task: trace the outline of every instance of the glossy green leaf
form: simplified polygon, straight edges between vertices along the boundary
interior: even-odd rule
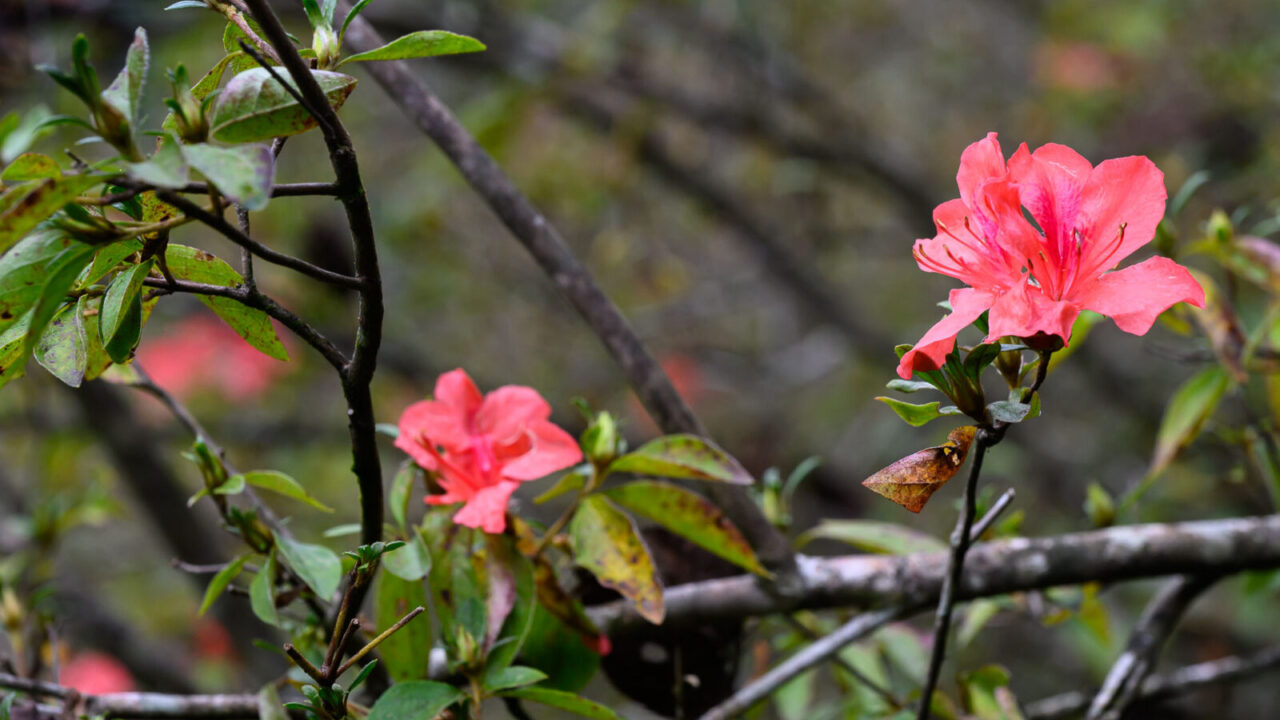
[[[144,242],[137,238],[129,239],[112,243],[99,248],[87,273],[82,280],[82,285],[88,286],[96,283],[111,271],[116,270],[123,261],[141,250]]]
[[[895,378],[887,383],[886,388],[908,394],[924,390],[938,390],[932,383],[924,381],[905,380],[900,378]]]
[[[101,178],[80,174],[30,181],[13,186],[0,195],[0,253],[3,253],[59,210],[64,205],[74,200],[80,193],[99,182]]]
[[[253,144],[234,147],[221,147],[205,143],[181,146],[182,154],[187,163],[201,173],[227,198],[251,211],[262,210],[267,206],[270,196],[275,167],[274,156],[269,146],[264,144]]]
[[[91,305],[96,305],[95,301],[86,295],[82,295],[77,304],[77,311],[85,328],[86,348],[86,364],[83,380],[92,380],[97,378],[113,365],[113,360],[109,357],[99,335],[99,314],[92,311]],[[154,300],[145,305],[154,305]]]
[[[214,575],[206,589],[198,614],[203,616],[227,587],[240,573],[250,554],[246,553],[237,557]]]
[[[391,514],[398,528],[404,529],[406,525],[406,519],[408,507],[415,482],[421,472],[413,462],[406,460],[401,464],[394,477],[390,488],[387,494],[387,500]]]
[[[62,175],[60,167],[53,159],[45,155],[37,153],[24,153],[13,160],[0,175],[0,181],[10,184],[33,180],[60,179]]]
[[[660,624],[664,616],[663,590],[649,552],[630,519],[600,495],[588,495],[582,502],[568,525],[568,533],[574,561],[591,572],[601,584],[616,591],[634,603],[638,612],[650,622]]]
[[[149,61],[149,50],[146,32],[140,27],[135,30],[134,38],[128,49],[125,65],[109,87],[102,92],[102,99],[121,113],[132,124],[136,124],[141,96]]]
[[[47,273],[32,313],[24,349],[24,356],[30,355],[45,328],[64,303],[67,293],[72,287],[80,274],[92,259],[94,248],[75,242],[52,259],[46,269]]]
[[[895,412],[899,417],[913,427],[923,426],[929,422],[950,413],[939,408],[940,403],[935,401],[925,404],[913,404],[882,396],[877,396],[875,400],[882,402]]]
[[[1030,416],[1032,409],[1032,404],[1007,401],[989,402],[987,409],[993,420],[1009,423],[1019,423]]]
[[[276,543],[287,564],[322,601],[327,601],[334,595],[342,579],[342,562],[335,553],[324,546],[304,543],[280,534],[275,534]]]
[[[485,50],[487,46],[473,38],[441,30],[424,30],[402,36],[378,48],[350,56],[342,60],[339,66],[351,62],[397,60],[477,52]]]
[[[431,622],[429,616],[420,616],[391,635],[378,646],[378,653],[385,663],[388,674],[398,683],[408,680],[417,680],[427,677],[429,666],[429,649],[432,644]],[[374,614],[378,632],[385,631],[418,606],[428,606],[427,592],[423,581],[407,581],[390,573],[379,573],[374,596]]]
[[[276,568],[276,562],[274,553],[270,553],[259,572],[250,583],[249,592],[251,609],[260,620],[272,626],[280,626],[279,617],[275,604],[275,587],[274,580]]]
[[[870,520],[823,520],[820,524],[799,536],[796,541],[798,548],[816,540],[823,539],[838,541],[869,552],[884,554],[903,555],[921,552],[940,552],[949,549],[946,542],[904,525]]]
[[[397,683],[381,695],[369,711],[367,720],[434,720],[441,712],[464,698],[462,690],[447,684],[432,681],[418,680]]]
[[[316,120],[300,105],[283,85],[272,78],[265,68],[255,67],[239,73],[227,85],[219,96],[212,111],[211,136],[214,140],[229,143],[259,142],[303,132],[316,126]],[[313,75],[335,109],[340,108],[355,87],[356,79],[350,76],[329,71],[313,70]],[[286,71],[276,70],[286,84],[296,87]]]
[[[614,711],[603,705],[567,692],[540,687],[528,687],[501,692],[501,696],[515,698],[545,705],[567,711],[576,715],[597,720],[622,720]]]
[[[328,507],[311,496],[299,482],[290,476],[278,471],[270,470],[259,470],[243,473],[243,479],[250,485],[276,493],[305,503],[324,512],[333,512],[332,508]]]
[[[1157,434],[1156,444],[1148,474],[1153,476],[1159,473],[1170,463],[1180,450],[1189,444],[1199,433],[1204,424],[1214,413],[1221,398],[1231,384],[1230,377],[1220,365],[1214,365],[1193,376],[1181,385],[1171,398]]]
[[[363,10],[372,0],[358,0],[352,7],[343,22],[339,34],[339,43],[340,45],[349,26]]]
[[[534,684],[546,679],[546,674],[534,668],[521,666],[508,666],[494,669],[486,673],[482,679],[482,683],[486,692],[491,693]]]
[[[77,303],[71,303],[64,306],[54,317],[44,331],[35,347],[34,356],[37,362],[65,384],[72,387],[79,387],[85,376],[88,340],[83,319],[77,309]]]
[[[635,474],[698,480],[710,480],[743,485],[752,485],[752,477],[734,458],[709,440],[694,435],[678,434],[656,439],[645,444],[636,450],[618,458],[609,466],[608,472],[629,472]]]
[[[103,296],[100,311],[99,329],[104,343],[110,343],[119,331],[128,307],[137,300],[144,280],[150,271],[153,263],[152,258],[144,262],[121,271],[114,279]]]
[[[79,244],[72,240],[56,229],[48,229],[34,233],[0,257],[0,331],[4,330],[30,311],[38,301],[49,274],[52,262],[61,253]]]
[[[637,515],[644,517],[681,536],[720,557],[761,576],[769,576],[768,572],[760,563],[748,541],[716,505],[698,494],[669,483],[657,481],[635,481],[612,488],[604,493],[614,502]]]
[[[267,315],[261,311],[243,305],[234,299],[201,295],[200,299],[252,346],[270,357],[284,361],[288,360],[288,355]],[[176,278],[201,283],[230,287],[240,286],[244,280],[230,265],[211,254],[198,249],[171,243],[167,247],[165,256],[168,267]]]
[[[135,295],[124,308],[122,318],[116,333],[109,342],[104,342],[103,346],[108,357],[116,363],[126,363],[132,356],[133,351],[140,338],[143,321],[143,309],[140,295]]]

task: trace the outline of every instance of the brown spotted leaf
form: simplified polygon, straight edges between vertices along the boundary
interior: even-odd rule
[[[863,481],[864,486],[915,513],[921,511],[933,493],[949,481],[962,466],[976,432],[976,426],[963,426],[950,431],[947,443],[919,451],[897,461]]]
[[[709,440],[691,434],[677,434],[659,438],[645,444],[636,450],[614,460],[608,468],[608,472],[628,472],[641,475],[650,475],[673,478],[716,481],[744,485],[752,484],[752,477],[733,457]]]
[[[568,527],[569,540],[575,562],[591,572],[601,584],[616,591],[634,603],[638,612],[646,619],[655,624],[660,624],[664,616],[663,590],[651,556],[630,519],[601,495],[590,495],[584,499],[574,515]]]

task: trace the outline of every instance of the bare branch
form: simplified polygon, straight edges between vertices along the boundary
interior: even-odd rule
[[[1256,517],[1164,524],[1131,525],[1043,538],[1020,538],[975,544],[968,555],[964,574],[956,590],[958,600],[1097,581],[1105,583],[1180,574],[1225,573],[1280,567],[1280,514]],[[745,575],[672,586],[664,594],[668,624],[694,623],[713,618],[722,621],[806,608],[913,606],[937,601],[947,564],[947,552],[893,556],[858,555],[824,558],[798,556],[799,601],[778,597],[759,585],[757,577]],[[588,613],[605,634],[615,636],[646,624],[623,600],[589,608]]]
[[[1141,691],[1135,699],[1154,700],[1182,695],[1206,686],[1234,682],[1262,672],[1280,668],[1280,646],[1273,646],[1248,655],[1234,656],[1185,666],[1167,674],[1150,676],[1141,684]],[[1025,713],[1028,720],[1053,720],[1074,715],[1086,709],[1095,693],[1075,691],[1049,697],[1029,704]]]
[[[1165,643],[1189,605],[1221,577],[1216,574],[1182,576],[1173,579],[1155,596],[1143,612],[1131,634],[1126,648],[1113,665],[1088,710],[1085,720],[1119,720],[1125,710],[1141,693],[1143,683],[1154,668]]]

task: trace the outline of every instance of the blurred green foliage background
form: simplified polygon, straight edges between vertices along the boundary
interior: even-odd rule
[[[1168,227],[1182,244],[1201,236],[1211,209],[1224,208],[1239,231],[1274,236],[1280,186],[1280,5],[1258,0],[1135,2],[883,1],[377,0],[365,14],[386,35],[432,27],[473,35],[490,46],[483,54],[414,62],[414,69],[447,101],[565,236],[662,360],[720,443],[755,473],[823,457],[797,498],[795,529],[832,516],[890,520],[945,538],[961,488],[949,487],[917,518],[861,489],[860,480],[900,456],[943,439],[944,424],[911,430],[873,399],[894,374],[893,344],[912,342],[936,319],[952,280],[918,271],[909,253],[913,239],[932,233],[930,208],[955,195],[954,174],[962,148],[995,129],[1010,154],[1019,143],[1065,142],[1092,160],[1143,153],[1164,170],[1171,196],[1198,170],[1210,177]],[[437,373],[462,365],[486,388],[511,383],[538,387],[570,430],[582,428],[570,397],[622,413],[635,441],[656,433],[595,338],[457,173],[358,67],[361,83],[341,113],[356,141],[379,232],[388,304],[387,333],[375,388],[379,420],[394,423],[403,406],[428,394]],[[1024,532],[1039,535],[1093,527],[1083,505],[1090,481],[1119,497],[1143,480],[1162,410],[1173,389],[1212,358],[1182,319],[1136,339],[1102,323],[1044,386],[1044,416],[1018,428],[988,459],[987,487],[1016,487]],[[27,506],[89,491],[102,515],[97,529],[69,533],[57,556],[57,574],[163,645],[190,643],[197,595],[133,504],[68,391],[35,370],[0,394],[0,478]],[[316,532],[356,518],[343,406],[332,372],[298,342],[264,391],[238,395],[216,379],[229,354],[191,362],[187,400],[240,467],[277,467],[304,481],[337,515],[296,514],[298,531]],[[39,102],[72,112],[71,100],[31,66],[63,62],[75,32],[88,33],[99,72],[114,74],[135,25],[149,30],[154,57],[146,106],[159,124],[164,69],[183,62],[197,76],[221,57],[221,18],[203,11],[160,12],[160,2],[0,0],[0,114]],[[1098,681],[1153,584],[1143,583],[1102,594],[1103,621],[1083,616],[1046,628],[1023,612],[1002,614],[958,658],[960,668],[1000,661],[1014,669],[1014,689],[1025,699]],[[1216,428],[1274,409],[1243,394],[1226,400],[1220,417],[1120,522],[1191,519],[1272,512],[1272,498],[1257,469]],[[1167,657],[1177,662],[1207,659],[1276,635],[1273,591],[1247,594],[1232,580],[1195,607]],[[254,219],[255,237],[334,269],[350,263],[341,210],[329,199],[284,197]],[[349,297],[262,265],[259,280],[275,296],[340,339],[352,324]],[[134,395],[138,442],[158,441],[192,493],[199,474],[177,454],[190,441],[156,403]],[[278,181],[324,180],[330,172],[315,133],[288,142]],[[142,346],[176,336],[204,308],[189,298],[163,302]],[[176,236],[232,259],[238,252],[194,227]],[[1269,694],[1265,678],[1240,689],[1239,718]],[[1266,299],[1245,294],[1237,309],[1247,319],[1261,315]],[[231,679],[215,673],[199,683],[215,689]],[[301,9],[286,17],[304,37]],[[808,551],[848,552],[838,545],[814,545]],[[387,467],[401,459],[387,442]]]

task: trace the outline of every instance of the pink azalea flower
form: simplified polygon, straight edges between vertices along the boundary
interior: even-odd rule
[[[989,343],[1006,336],[1027,338],[1043,332],[1069,343],[1072,324],[1083,309],[1110,316],[1121,330],[1138,335],[1146,334],[1159,314],[1180,301],[1203,307],[1204,291],[1185,268],[1164,257],[1154,257],[1120,270],[1112,270],[1123,260],[1152,239],[1164,211],[1166,195],[1161,171],[1146,157],[1134,156],[1107,160],[1094,167],[1071,148],[1049,143],[1030,153],[1024,143],[1006,163],[995,132],[964,150],[957,178],[961,198],[945,202],[934,210],[937,237],[918,240],[912,251],[921,269],[960,279],[970,286],[950,291],[951,313],[932,327],[900,361],[898,375],[910,379],[914,370],[934,370],[942,365],[959,332],[989,310]],[[1023,208],[1035,219],[1035,226],[1025,218]]]
[[[399,421],[400,434],[395,443],[425,469],[436,471],[445,494],[426,497],[425,502],[436,505],[464,502],[464,507],[453,517],[456,523],[496,534],[505,530],[505,513],[509,498],[521,482],[536,479],[580,462],[584,456],[573,437],[549,421],[551,408],[533,388],[506,385],[483,396],[463,369],[456,369],[438,377],[433,399],[416,403],[405,409]]]

